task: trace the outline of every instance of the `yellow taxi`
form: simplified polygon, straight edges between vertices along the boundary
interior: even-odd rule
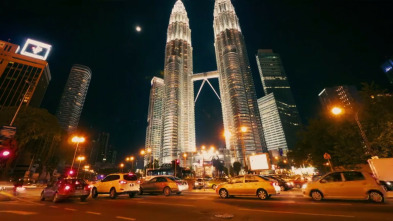
[[[374,202],[380,203],[384,202],[384,198],[386,194],[386,192],[382,186],[374,179],[370,173],[359,171],[342,171],[332,172],[322,176],[318,179],[303,185],[303,195],[306,197],[310,197],[314,200],[319,201],[325,198],[342,199],[366,199],[370,200]]]
[[[256,196],[263,200],[269,199],[273,195],[280,193],[280,188],[276,181],[271,180],[271,179],[256,175],[245,175],[243,176],[238,176],[231,179],[226,183],[219,184],[216,189],[216,193],[222,198],[227,198],[230,196],[236,196],[234,195],[243,196]]]

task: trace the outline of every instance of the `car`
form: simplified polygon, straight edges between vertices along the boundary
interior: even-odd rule
[[[194,185],[194,189],[201,189],[205,187],[205,183],[207,182],[206,179],[201,178],[197,178],[195,181]]]
[[[338,199],[366,199],[370,200],[374,202],[380,203],[384,202],[384,198],[386,194],[385,189],[374,179],[370,173],[359,171],[355,171],[351,170],[349,171],[341,171],[331,172],[323,176],[316,180],[303,185],[302,189],[304,197],[311,197],[313,200],[318,201],[329,198]]]
[[[262,176],[254,175],[245,175],[243,176],[238,176],[230,179],[228,183],[223,183],[218,185],[216,189],[216,193],[222,198],[227,198],[230,196],[241,195],[239,196],[248,195],[256,196],[263,200],[269,199],[273,195],[280,194],[280,188],[277,183],[268,178]]]
[[[299,188],[300,188],[309,181],[308,180],[308,179],[304,177],[298,177],[294,179],[290,182],[293,182],[294,186],[294,187]]]
[[[98,182],[91,184],[93,185],[92,190],[92,198],[97,198],[99,194],[109,194],[110,198],[113,199],[117,198],[118,195],[124,194],[128,194],[131,199],[139,192],[140,187],[140,183],[136,175],[132,173],[116,173],[107,175],[104,179]]]
[[[88,197],[90,194],[90,190],[89,186],[83,179],[73,178],[64,178],[66,179],[61,179],[55,183],[51,183],[46,186],[41,193],[40,198],[41,201],[45,201],[46,199],[50,199],[55,203],[59,202],[61,200],[69,198],[80,198],[80,201],[85,201]]]
[[[214,189],[216,189],[216,188],[218,185],[219,184],[223,183],[228,182],[228,179],[226,178],[214,178],[214,179],[207,181],[206,180],[205,187],[206,187]]]
[[[286,181],[278,176],[270,175],[263,175],[263,177],[275,180],[278,184],[281,190],[282,191],[286,191],[293,188],[293,183],[289,182]]]
[[[179,186],[186,185],[180,181],[179,181],[173,177],[165,176],[157,176],[145,182],[143,182],[140,186],[140,190],[139,194],[141,195],[145,193],[162,193],[166,196],[170,196],[172,193],[181,194],[182,190]]]
[[[181,179],[177,177],[172,176],[168,176],[168,178],[176,182],[178,186],[180,192],[185,191],[187,191],[189,189],[189,185],[188,185],[187,181]]]

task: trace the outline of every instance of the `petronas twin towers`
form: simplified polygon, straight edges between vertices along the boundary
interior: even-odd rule
[[[194,81],[206,78],[219,78],[219,82],[226,144],[226,148],[230,150],[231,162],[238,161],[244,165],[245,156],[263,152],[267,152],[263,134],[263,129],[257,103],[257,99],[244,40],[236,13],[230,0],[216,0],[214,8],[214,28],[216,57],[218,70],[207,74],[193,74],[193,49],[191,43],[191,31],[188,16],[182,0],[177,0],[171,14],[167,34],[167,40],[165,56],[164,79],[164,84],[156,85],[152,82],[152,91],[162,91],[162,93],[151,93],[146,142],[146,148],[151,148],[153,152],[153,157],[159,159],[160,163],[169,163],[173,160],[179,158],[180,154],[194,152],[196,151],[195,133],[194,96]],[[161,86],[161,90],[156,89]]]

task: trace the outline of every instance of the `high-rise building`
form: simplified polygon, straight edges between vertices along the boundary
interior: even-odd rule
[[[256,94],[244,39],[235,10],[230,0],[216,0],[214,8],[214,25],[215,47],[217,63],[219,74],[220,91],[222,103],[223,119],[226,136],[226,147],[231,150],[232,161],[238,161],[245,165],[244,159],[248,156],[256,153],[267,152],[260,115],[258,108]]]
[[[285,105],[277,101],[274,96],[274,93],[271,93],[258,99],[258,104],[262,121],[262,123],[264,130],[264,135],[266,142],[267,148],[272,157],[278,157],[281,155],[285,155],[288,151],[287,137],[284,131],[282,119],[286,117],[281,115],[283,115],[283,111],[280,111],[280,109],[286,109]]]
[[[298,111],[288,80],[282,61],[279,54],[274,52],[270,49],[259,49],[256,58],[264,91],[266,96],[258,101],[261,108],[261,102],[275,102],[275,106],[278,108],[280,119],[280,124],[283,129],[287,146],[286,150],[294,148],[297,140],[297,134],[301,126],[301,122]],[[262,124],[266,127],[276,127],[276,125],[270,125],[271,121],[263,122],[264,119],[268,119],[272,118],[265,115],[262,119]],[[269,147],[268,143],[268,149],[276,149],[276,146]],[[269,104],[262,104],[266,108]],[[265,130],[265,137],[269,136]],[[269,112],[265,112],[266,115]],[[284,146],[282,150],[285,150]],[[275,95],[270,95],[272,93]]]
[[[65,86],[65,88],[61,98],[59,107],[57,111],[56,115],[62,128],[66,130],[68,133],[72,133],[77,129],[80,117],[91,79],[92,75],[90,68],[85,66],[76,64],[71,69],[69,77]]]
[[[148,112],[147,123],[148,123],[146,131],[146,140],[145,144],[146,148],[151,148],[152,152],[152,158],[155,159],[160,160],[162,139],[163,116],[164,100],[164,89],[165,84],[163,79],[154,76],[151,82],[150,99]]]
[[[384,73],[385,73],[389,80],[392,85],[393,83],[393,58],[390,59],[384,63],[381,67]]]
[[[332,87],[328,88],[324,88],[319,94],[319,99],[321,104],[325,109],[329,110],[334,106],[339,106],[343,108],[347,108],[352,109],[356,108],[356,106],[360,101],[360,97],[358,91],[355,86],[352,86],[342,85],[340,86]]]
[[[30,105],[34,107],[40,107],[44,95],[51,79],[51,76],[48,63],[45,60],[50,50],[51,46],[40,42],[35,41],[32,43],[30,39],[29,39],[21,51],[21,54],[17,54],[20,50],[20,46],[8,42],[0,41],[0,110],[6,107],[15,106],[19,106],[23,101],[26,105]],[[45,52],[45,56],[40,56],[41,52]],[[36,50],[32,47],[41,48],[41,50]]]
[[[195,131],[194,100],[192,99],[194,95],[194,89],[191,80],[193,72],[191,37],[191,33],[188,16],[182,1],[178,0],[175,4],[171,14],[167,34],[167,38],[165,58],[164,75],[165,90],[164,91],[164,105],[162,146],[162,163],[169,163],[178,157],[181,152],[193,152],[195,149]]]

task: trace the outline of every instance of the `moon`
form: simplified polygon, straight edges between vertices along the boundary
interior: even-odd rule
[[[136,26],[136,30],[137,32],[141,32],[142,28],[140,26]]]

